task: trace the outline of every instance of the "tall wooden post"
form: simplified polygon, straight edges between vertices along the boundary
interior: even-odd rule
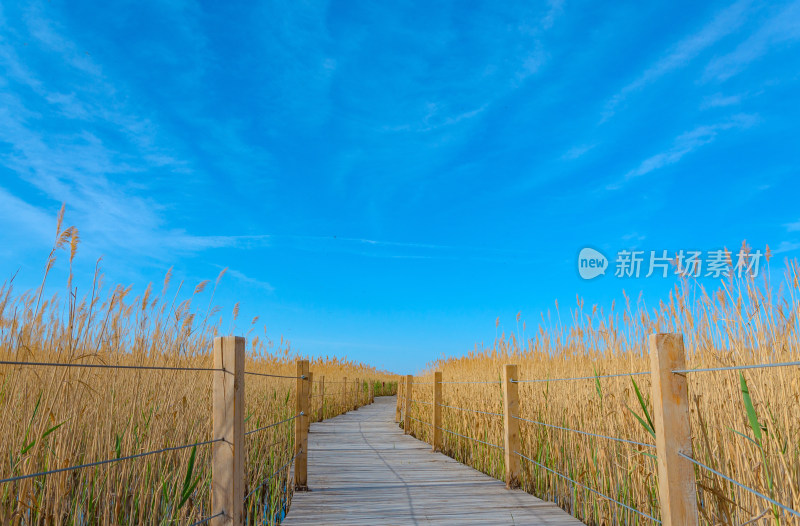
[[[239,526],[243,525],[244,503],[244,395],[245,338],[240,337],[215,337],[214,346],[213,403],[213,439],[220,440],[212,444],[212,478],[211,485],[213,514],[223,513],[210,521],[213,526]]]
[[[504,368],[503,389],[504,417],[504,456],[506,485],[509,490],[520,486],[519,469],[520,463],[518,454],[514,452],[520,450],[519,423],[517,419],[519,408],[518,385],[515,380],[519,380],[517,365],[506,364]]]
[[[685,369],[685,353],[682,334],[652,334],[650,338],[651,371],[654,423],[656,438],[659,494],[661,507],[661,518],[663,526],[698,526],[696,492],[696,484],[693,466],[689,461],[679,455],[679,453],[692,457],[692,448],[689,412],[687,380],[685,374],[671,372],[677,369]]]
[[[313,410],[314,402],[314,387],[313,372],[309,371],[308,375],[309,393],[308,397],[309,399],[308,411],[309,417],[309,424],[315,417],[317,413]]]
[[[441,417],[442,391],[442,372],[436,371],[434,374],[434,381],[433,412],[433,419],[432,423],[433,429],[433,451],[442,451],[442,421]]]
[[[343,407],[343,411],[346,412],[348,411],[348,388],[347,390],[348,384],[347,377],[344,377],[342,381],[343,397],[342,401]]]
[[[374,403],[374,381],[370,380],[369,381],[369,392],[368,394],[369,398],[369,402],[370,404]]]
[[[361,397],[362,386],[359,378],[356,378],[355,383],[355,390],[354,405],[353,410],[358,409],[360,405]]]
[[[401,422],[401,404],[402,396],[399,379],[398,380],[397,385],[398,385],[397,389],[396,398],[396,411],[395,422]]]
[[[411,402],[412,396],[412,391],[413,375],[407,375],[406,380],[404,392],[405,399],[404,412],[404,433],[407,434],[410,432]]]
[[[309,412],[309,394],[310,390],[309,371],[309,364],[308,360],[298,360],[296,366],[296,414],[301,415],[294,419],[295,425],[295,453],[296,457],[294,470],[295,486],[295,491],[307,491],[307,468],[308,434],[310,417]]]
[[[325,417],[324,411],[325,403],[325,376],[323,375],[320,380],[320,399],[319,418],[318,416],[319,421],[323,421]]]

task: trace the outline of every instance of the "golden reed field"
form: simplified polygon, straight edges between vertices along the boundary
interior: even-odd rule
[[[0,480],[207,441],[211,438],[211,405],[212,371],[68,367],[0,364]],[[58,254],[65,250],[70,268],[67,298],[42,297],[42,289],[17,294],[10,280],[0,287],[0,361],[212,369],[211,338],[226,333],[212,299],[197,299],[208,285],[216,289],[224,270],[213,284],[205,280],[185,294],[186,284],[171,284],[168,273],[159,292],[149,285],[141,296],[131,297],[131,286],[104,290],[100,273],[96,273],[92,290],[82,297],[73,294],[71,266],[79,242],[76,228],[61,229],[62,208],[56,243],[47,261],[43,286]],[[0,484],[0,525],[190,524],[210,514],[210,445],[201,445]],[[246,435],[246,500],[248,524],[274,524],[282,518],[292,493],[286,466],[293,457],[293,428],[292,421]],[[325,397],[319,396],[320,382],[314,381],[311,402],[314,418],[330,417],[367,402],[367,379],[376,382],[376,395],[394,393],[396,378],[361,364],[332,358],[310,360],[315,381],[325,375]],[[246,430],[255,430],[294,416],[295,379],[246,375]],[[283,341],[278,344],[251,334],[258,320],[252,320],[247,336],[248,372],[295,376],[295,355]],[[354,382],[342,383],[344,378],[362,379],[359,398]],[[231,317],[237,320],[238,304]]]
[[[552,380],[519,384],[520,417],[537,423],[519,422],[523,455],[654,518],[659,519],[658,484],[654,449],[556,429],[541,423],[653,445],[649,375],[627,375],[650,370],[648,335],[655,332],[678,332],[684,334],[688,369],[800,361],[798,279],[800,269],[794,260],[778,283],[770,283],[768,270],[755,280],[727,280],[714,292],[695,284],[682,283],[656,307],[627,301],[605,313],[602,309],[587,309],[579,299],[575,310],[544,315],[537,333],[521,345],[514,333],[498,337],[492,348],[478,348],[464,357],[433,360],[422,377],[414,379],[412,417],[411,430],[416,437],[431,442],[432,371],[443,371],[443,404],[453,408],[442,408],[443,428],[503,447],[501,368],[506,363],[518,363],[521,380]],[[694,458],[793,509],[800,510],[800,367],[796,366],[688,373]],[[696,468],[700,523],[714,525],[799,525],[800,520],[714,474]],[[556,503],[588,524],[653,524],[651,520],[634,513],[521,458],[524,490]],[[504,478],[503,450],[443,432],[445,453],[496,478]],[[561,380],[576,377],[590,377],[582,380]],[[622,373],[621,377],[597,378]]]

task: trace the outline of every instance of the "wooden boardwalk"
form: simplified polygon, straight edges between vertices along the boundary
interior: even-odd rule
[[[444,455],[432,452],[430,445],[405,435],[394,421],[396,397],[380,397],[371,405],[311,426],[309,435],[308,482],[311,492],[295,492],[287,517],[284,526],[320,525],[445,525],[578,525],[583,524],[553,504],[536,498],[520,490],[507,490],[504,483],[483,474]]]

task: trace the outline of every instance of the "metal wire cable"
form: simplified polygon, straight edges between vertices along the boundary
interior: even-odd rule
[[[470,409],[463,408],[441,404],[437,404],[441,407],[468,412],[473,412],[501,417],[505,415],[502,414]]]
[[[202,524],[206,523],[212,519],[216,518],[216,517],[224,515],[224,511],[223,511],[218,512],[218,513],[208,517],[201,519],[198,521],[191,524],[190,526],[198,526]]]
[[[610,378],[628,376],[648,375],[652,373],[649,371],[642,371],[644,372],[624,373],[592,376],[580,377],[546,379],[516,380],[512,379],[510,383],[539,383],[543,382],[566,381]]]
[[[587,486],[559,472],[547,467],[515,450],[514,452],[520,457],[554,474],[562,478],[580,486],[596,494],[625,508],[651,520],[661,525],[661,521],[641,511],[631,507],[590,487]]]
[[[729,482],[766,500],[790,514],[800,517],[800,512],[790,508],[759,492],[725,475],[703,463],[696,460],[691,457],[678,451],[678,455],[688,460],[694,464],[719,476]]]
[[[431,423],[416,418],[412,416],[408,417],[413,420],[417,421],[423,424],[433,427]]]
[[[499,381],[456,381],[444,382],[444,381],[440,383],[443,384],[500,384],[503,382]]]
[[[724,371],[741,370],[761,368],[767,368],[793,366],[800,366],[800,361],[795,361],[793,362],[785,362],[762,364],[731,366],[709,368],[687,369],[673,370],[672,373],[684,373],[705,372]]]
[[[210,444],[224,440],[222,438],[185,445],[165,448],[158,450],[141,453],[113,459],[108,459],[85,464],[62,468],[25,475],[21,475],[0,480],[0,484],[10,482],[47,475],[101,465],[138,458],[155,454],[184,449],[197,446]]]
[[[470,440],[477,442],[499,449],[503,450],[504,447],[477,439],[472,437],[466,436],[444,428],[438,427],[438,429],[451,434]]]
[[[273,427],[277,426],[281,424],[289,422],[295,419],[300,416],[305,415],[304,411],[294,415],[293,416],[278,422],[273,423],[266,426],[249,431],[245,433],[245,436]]]
[[[244,374],[249,375],[278,378],[291,379],[307,379],[308,377],[304,375],[298,376],[277,375],[273,374],[253,372],[249,371],[245,371]]]
[[[413,400],[411,400],[412,403],[416,403],[428,405],[433,405],[432,403],[428,402]]]
[[[511,417],[521,421],[522,421],[543,426],[590,436],[600,438],[636,445],[652,448],[656,448],[656,446],[652,444],[644,443],[621,438],[614,437],[592,433],[584,431],[568,428],[527,419],[515,416]]]
[[[181,367],[153,366],[121,365],[101,364],[68,363],[50,362],[34,362],[12,361],[0,361],[0,365],[24,365],[43,366],[66,367],[98,368],[109,369],[124,369],[147,370],[164,370],[187,371],[220,371],[223,369],[211,368]]]
[[[303,451],[300,448],[291,459],[286,463],[271,474],[263,481],[257,486],[249,493],[245,496],[244,500],[246,500],[267,483],[277,474],[288,467]]]

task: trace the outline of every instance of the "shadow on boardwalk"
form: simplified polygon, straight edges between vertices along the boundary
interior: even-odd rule
[[[507,491],[503,482],[494,479],[439,453],[432,453],[430,445],[405,435],[394,422],[396,397],[380,397],[374,404],[320,423],[312,424],[309,439],[308,481],[311,492],[295,494],[284,526],[319,525],[424,525],[428,524],[489,525],[546,525],[561,526],[582,524],[554,504],[542,501],[520,490]]]

